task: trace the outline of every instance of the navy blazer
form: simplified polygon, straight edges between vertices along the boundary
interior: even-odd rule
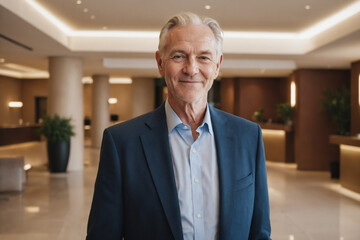
[[[172,239],[179,240],[183,239],[180,210],[175,180],[169,147],[168,132],[164,105],[149,113],[123,123],[109,127],[104,132],[97,178],[88,224],[87,240],[121,240],[122,236],[126,240],[168,240]],[[261,130],[257,124],[216,109],[210,106],[210,111],[215,138],[218,163],[220,204],[219,239],[224,240],[270,239],[269,201],[268,197],[266,169]]]

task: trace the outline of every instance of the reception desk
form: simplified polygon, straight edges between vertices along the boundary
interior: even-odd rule
[[[292,163],[294,162],[294,141],[292,125],[277,124],[271,123],[261,123],[260,125],[262,129],[263,137],[265,152],[266,160],[271,161],[277,162]]]
[[[331,135],[329,139],[330,143],[339,145],[340,151],[340,184],[344,187],[349,189],[360,193],[360,138],[356,137],[350,137],[334,135]]]
[[[36,132],[39,127],[40,126],[16,126],[12,127],[0,127],[0,146],[12,144],[21,143],[31,141],[38,141],[40,140],[40,136]]]

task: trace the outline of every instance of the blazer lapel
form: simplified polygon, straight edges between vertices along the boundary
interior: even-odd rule
[[[229,229],[231,225],[231,219],[233,208],[232,196],[233,192],[231,188],[234,176],[233,171],[234,171],[232,163],[235,158],[233,149],[234,145],[234,139],[231,130],[231,126],[228,126],[225,116],[212,107],[210,107],[212,122],[215,138],[216,147],[218,163],[219,183],[220,212],[219,227],[219,239],[226,239],[229,237],[225,234],[230,232]]]
[[[145,124],[149,127],[149,131],[141,136],[141,140],[146,157],[147,162],[159,197],[167,219],[174,237],[177,240],[183,239],[181,220],[178,197],[170,152],[164,104],[162,106],[154,112],[153,118],[150,118]]]

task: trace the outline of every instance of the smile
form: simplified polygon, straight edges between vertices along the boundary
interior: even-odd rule
[[[187,80],[179,80],[180,83],[184,83],[193,84],[198,83],[202,83],[202,81]]]

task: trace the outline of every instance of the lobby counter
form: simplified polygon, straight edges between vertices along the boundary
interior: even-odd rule
[[[260,125],[262,129],[263,137],[265,152],[266,160],[275,162],[294,163],[294,143],[293,130],[292,125],[279,124],[271,123],[261,123]]]
[[[339,145],[340,151],[340,184],[344,187],[357,192],[360,193],[360,138],[356,137],[349,137],[345,136],[331,135],[329,139],[329,143]]]
[[[38,141],[40,140],[40,136],[36,132],[39,127],[40,126],[15,126],[13,127],[0,127],[0,146],[8,145],[13,144],[26,142],[31,141]]]

